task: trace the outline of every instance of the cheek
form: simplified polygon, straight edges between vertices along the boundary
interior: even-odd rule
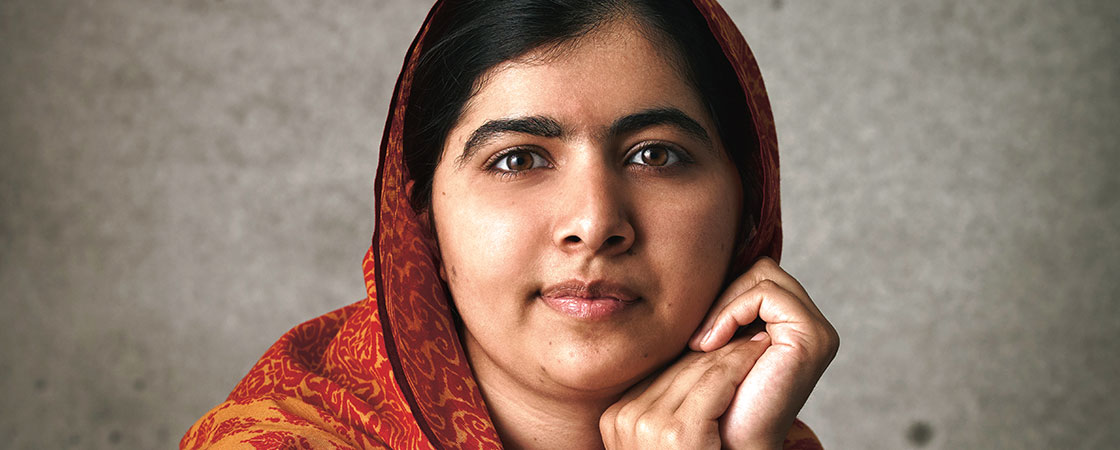
[[[690,309],[686,316],[694,316],[705,312],[719,292],[729,266],[735,243],[741,201],[736,179],[707,183],[648,197],[657,200],[656,208],[652,203],[638,208],[643,211],[649,251],[669,298],[679,299],[666,307]]]
[[[713,264],[727,263],[720,257],[726,253],[728,260],[738,224],[740,205],[740,195],[733,180],[714,179],[707,183],[692,185],[684,189],[677,189],[646,197],[652,200],[648,205],[638,208],[647,215],[651,234],[654,238],[663,235],[661,244],[673,249],[682,260],[700,261],[709,261]]]
[[[536,242],[540,227],[537,221],[541,214],[535,214],[525,206],[472,196],[452,196],[448,195],[433,204],[440,248],[454,298],[459,299],[477,298],[480,293],[487,297],[508,288],[518,286],[518,280],[526,278],[524,273],[539,246]]]

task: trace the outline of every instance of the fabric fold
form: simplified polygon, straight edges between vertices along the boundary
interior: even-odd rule
[[[442,1],[434,5],[409,50],[395,88],[381,144],[375,189],[376,224],[371,246],[362,263],[368,298],[294,327],[272,346],[231,393],[227,401],[205,415],[183,437],[180,447],[311,448],[501,448],[501,444],[460,341],[447,289],[439,276],[437,246],[409,204],[409,179],[404,160],[403,125],[414,69],[428,37],[429,23],[440,13]],[[772,113],[758,66],[745,40],[730,18],[714,0],[694,0],[736,72],[749,106],[751,122],[739,125],[755,130],[759,146],[758,162],[762,201],[756,213],[756,228],[734,266],[743,270],[760,256],[781,257],[781,231],[777,142]],[[786,448],[820,448],[810,429],[796,421],[786,442]]]

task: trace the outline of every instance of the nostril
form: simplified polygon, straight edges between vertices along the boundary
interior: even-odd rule
[[[615,235],[610,237],[606,240],[605,245],[609,247],[618,245],[622,244],[625,239],[623,236]]]
[[[569,236],[564,239],[565,242],[572,243],[578,243],[582,240],[578,237],[573,235],[574,236]]]

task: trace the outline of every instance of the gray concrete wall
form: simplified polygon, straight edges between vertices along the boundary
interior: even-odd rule
[[[412,0],[315,2],[3,0],[0,7],[0,362],[2,448],[171,448],[193,420],[217,403],[277,336],[304,319],[362,298],[360,262],[372,229],[372,177],[389,95],[407,45],[428,6]],[[800,278],[844,337],[841,353],[802,413],[830,448],[1102,448],[1120,443],[1117,376],[1120,371],[1120,237],[1120,153],[1120,4],[1107,0],[1038,1],[877,0],[860,2],[734,1],[724,1],[757,52],[774,104],[782,147],[787,269]]]

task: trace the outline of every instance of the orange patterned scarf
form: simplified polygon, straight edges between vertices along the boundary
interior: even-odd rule
[[[403,158],[403,123],[414,67],[426,39],[428,24],[440,10],[441,0],[434,7],[411,46],[395,90],[381,146],[376,185],[377,222],[371,246],[363,262],[368,298],[297,326],[275,343],[222,403],[202,417],[181,440],[181,448],[235,447],[240,448],[500,448],[501,444],[460,343],[446,289],[438,276],[434,243],[411,208],[405,186],[409,181]],[[738,264],[743,268],[763,254],[778,259],[781,247],[777,142],[772,115],[758,67],[742,35],[715,0],[694,0],[735,68],[747,100],[760,148],[759,161],[762,199],[756,232]],[[786,448],[814,449],[820,446],[810,429],[796,421],[786,441]]]

